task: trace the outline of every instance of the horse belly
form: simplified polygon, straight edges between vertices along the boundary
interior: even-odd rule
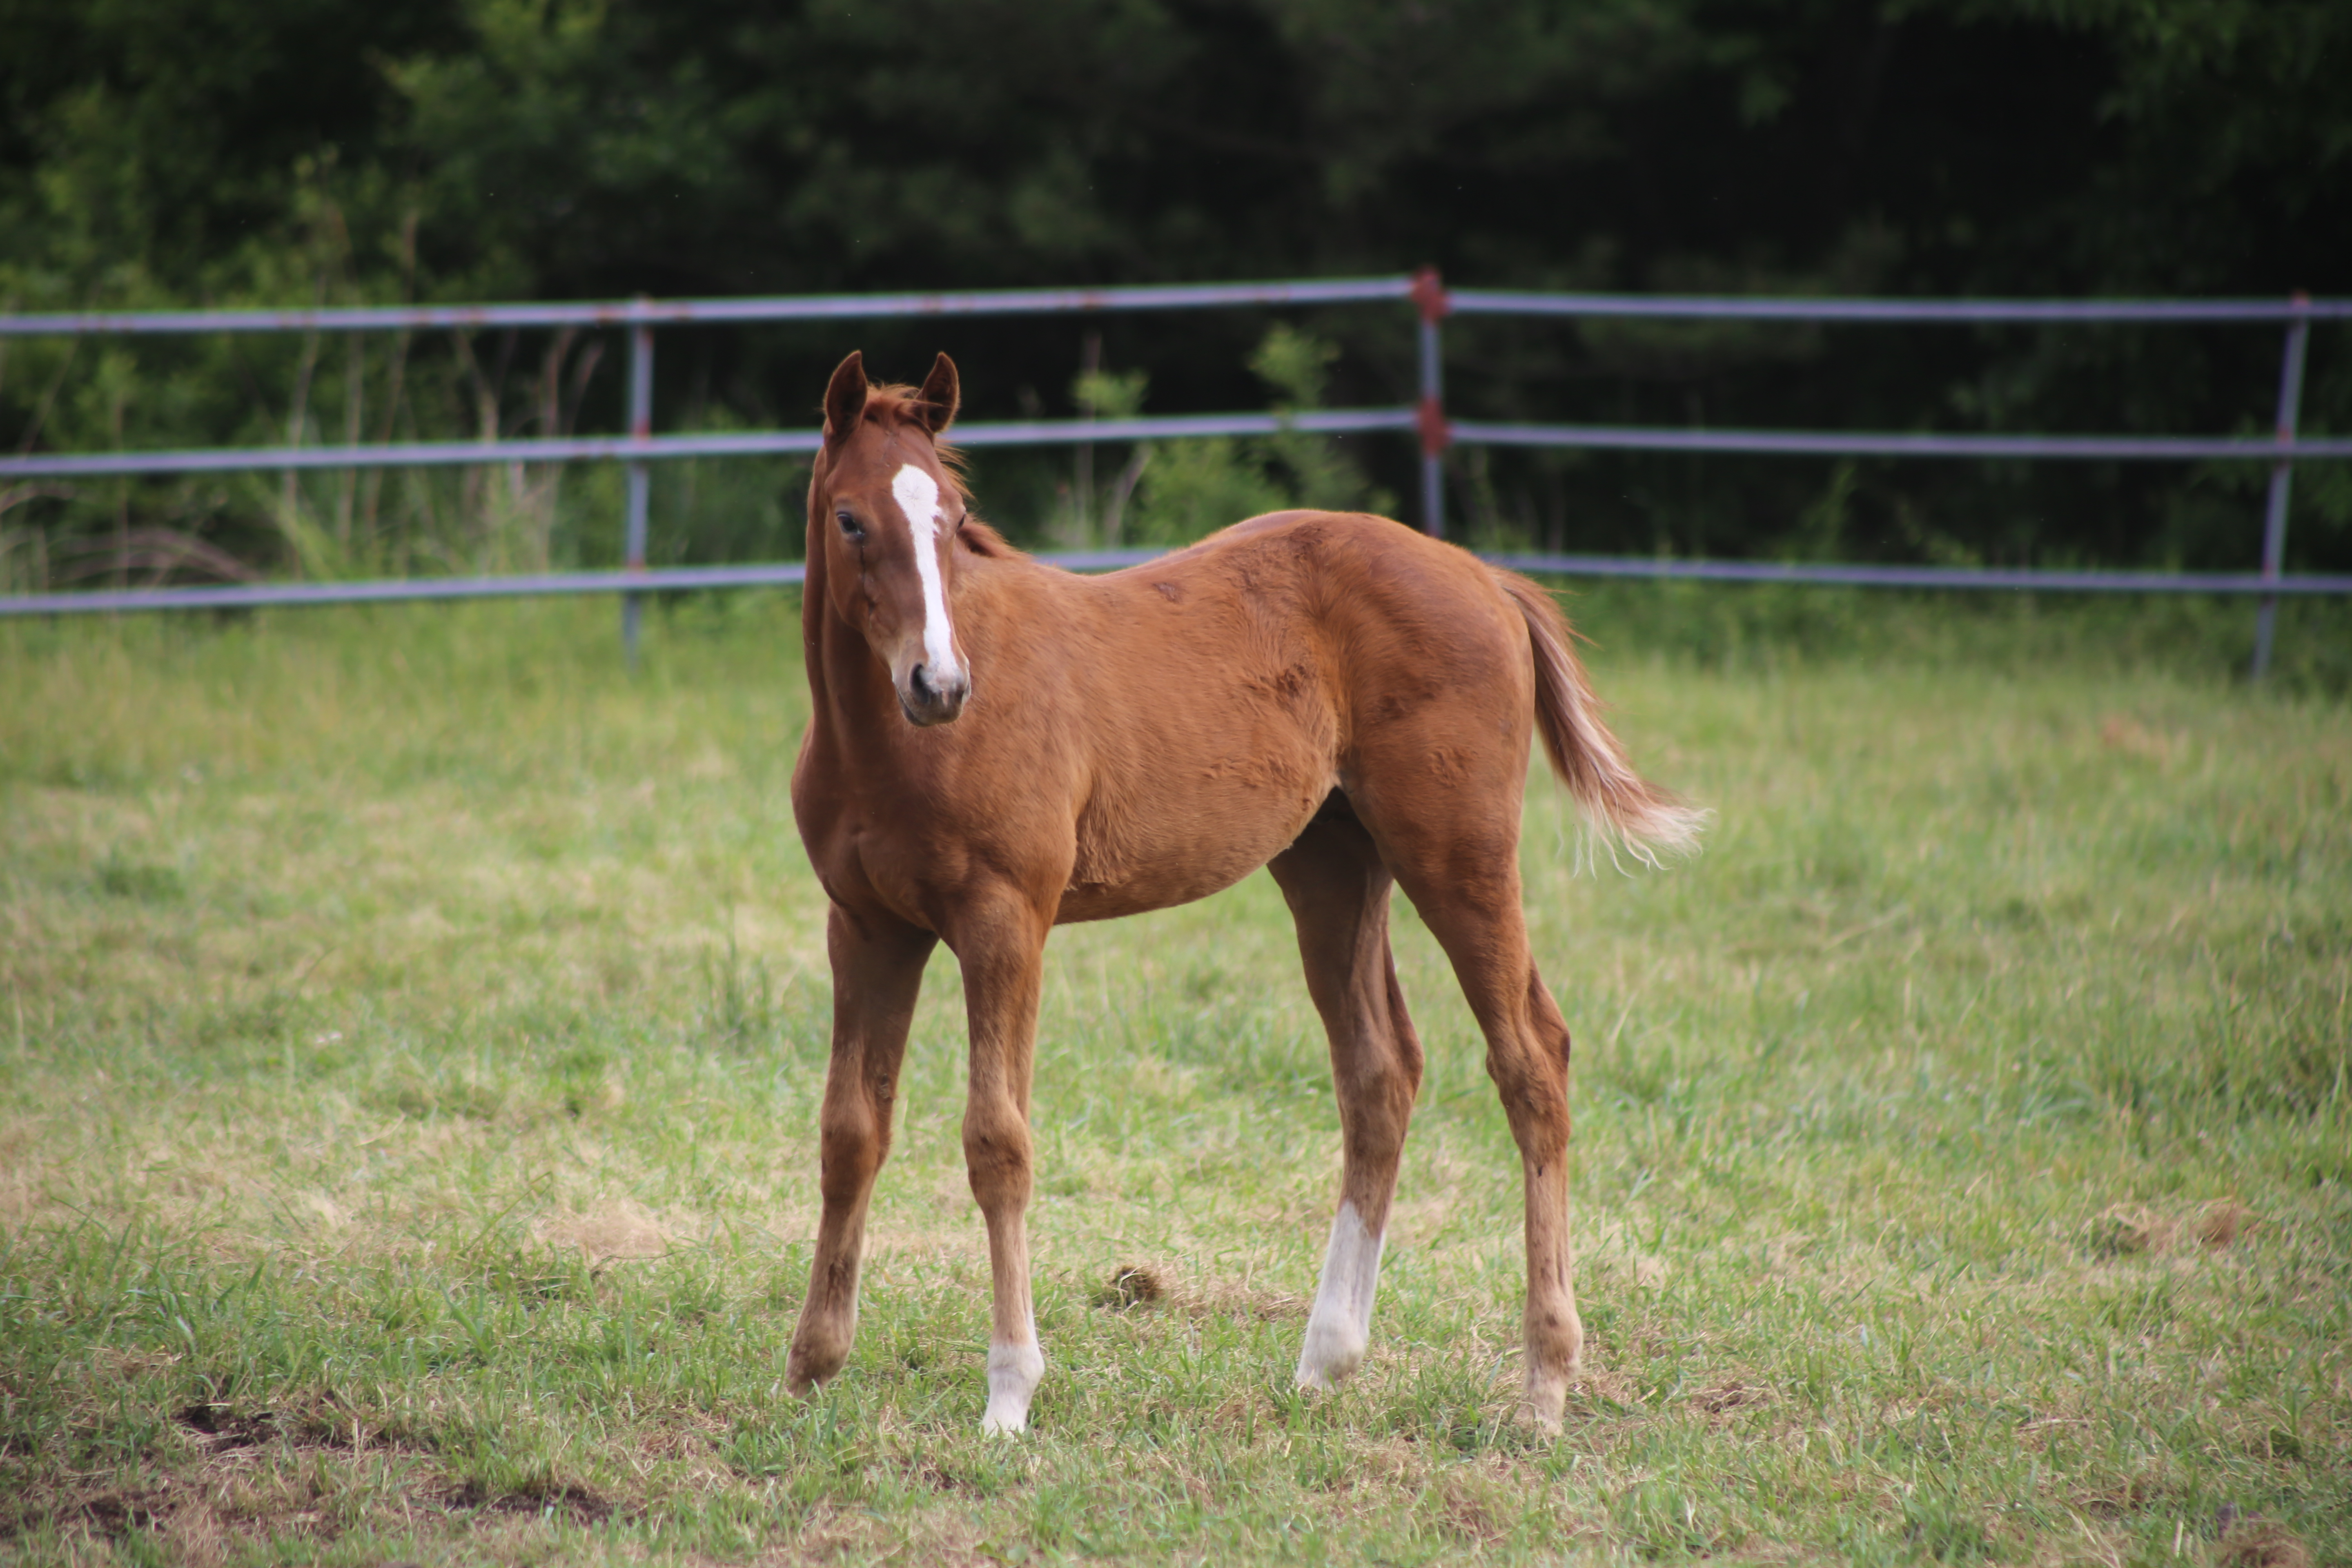
[[[1111,918],[1192,902],[1237,883],[1293,843],[1335,785],[1333,761],[1326,748],[1306,745],[1296,737],[1207,756],[1161,755],[1144,781],[1129,781],[1129,787],[1098,792],[1078,821],[1078,852],[1057,919],[1060,923]]]

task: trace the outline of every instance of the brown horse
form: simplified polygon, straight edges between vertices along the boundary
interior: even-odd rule
[[[1087,579],[1028,559],[972,516],[944,436],[960,405],[958,373],[941,353],[920,389],[871,385],[855,353],[832,375],[809,500],[803,642],[814,710],[792,786],[797,824],[827,895],[835,1018],[821,1121],[822,1220],[787,1378],[802,1393],[839,1371],[853,1343],[865,1213],[890,1141],[898,1077],[926,958],[942,939],[960,961],[967,998],[971,1068],[962,1143],[990,1243],[993,1293],[984,1431],[1019,1433],[1044,1366],[1033,1320],[1024,1212],[1032,1186],[1031,1079],[1044,947],[1055,924],[1133,914],[1201,899],[1267,865],[1293,911],[1309,992],[1328,1030],[1345,1144],[1339,1201],[1296,1378],[1321,1388],[1353,1371],[1365,1353],[1384,1229],[1423,1061],[1389,951],[1388,894],[1400,882],[1449,957],[1487,1044],[1486,1062],[1524,1161],[1526,1260],[1524,1418],[1556,1430],[1582,1347],[1571,1282],[1567,1179],[1569,1032],[1528,950],[1516,854],[1532,731],[1587,814],[1643,854],[1691,846],[1702,818],[1639,779],[1601,722],[1562,616],[1538,586],[1383,518],[1301,510],[1255,517],[1146,566]]]

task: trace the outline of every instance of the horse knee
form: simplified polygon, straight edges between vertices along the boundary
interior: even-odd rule
[[[1490,1049],[1486,1060],[1487,1074],[1496,1086],[1516,1139],[1525,1154],[1538,1155],[1564,1150],[1570,1139],[1570,1114],[1567,1093],[1565,1057],[1550,1058],[1523,1048]]]
[[[1030,1196],[1032,1177],[1032,1140],[1024,1119],[1011,1107],[975,1107],[967,1113],[962,1135],[969,1182],[975,1198],[985,1211],[1002,1205],[1025,1205]]]
[[[887,1126],[878,1124],[867,1107],[828,1108],[821,1119],[819,1145],[820,1193],[828,1202],[853,1201],[868,1189],[887,1153]]]

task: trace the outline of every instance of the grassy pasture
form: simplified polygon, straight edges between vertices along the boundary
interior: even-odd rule
[[[1556,794],[1532,791],[1525,857],[1534,938],[1577,1037],[1577,1208],[1590,1370],[1557,1442],[1512,1429],[1518,1275],[1516,1161],[1458,992],[1402,901],[1399,960],[1431,1053],[1365,1372],[1329,1399],[1287,1388],[1339,1163],[1327,1068],[1278,897],[1263,876],[1193,908],[1054,939],[1037,1075],[1039,1321],[1050,1368],[1025,1442],[982,1441],[985,1252],[960,1167],[961,1021],[952,964],[936,963],[914,1034],[898,1148],[879,1188],[859,1348],[839,1383],[804,1405],[780,1391],[815,1213],[813,1132],[828,1009],[818,895],[793,834],[785,783],[805,707],[789,598],[713,598],[655,618],[644,675],[618,672],[609,605],[533,604],[0,629],[0,1560],[94,1563],[1684,1560],[2285,1563],[2352,1560],[2352,714],[2324,689],[2252,693],[2213,674],[2243,609],[1949,606],[1925,600],[1622,588],[1582,600],[1598,679],[1644,769],[1718,811],[1705,857],[1663,875],[1585,868]],[[2341,612],[2297,611],[2284,641],[2342,661]]]

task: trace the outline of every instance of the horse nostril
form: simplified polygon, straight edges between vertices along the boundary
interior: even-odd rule
[[[909,672],[909,683],[915,694],[919,699],[928,701],[934,695],[926,666],[917,663]]]

